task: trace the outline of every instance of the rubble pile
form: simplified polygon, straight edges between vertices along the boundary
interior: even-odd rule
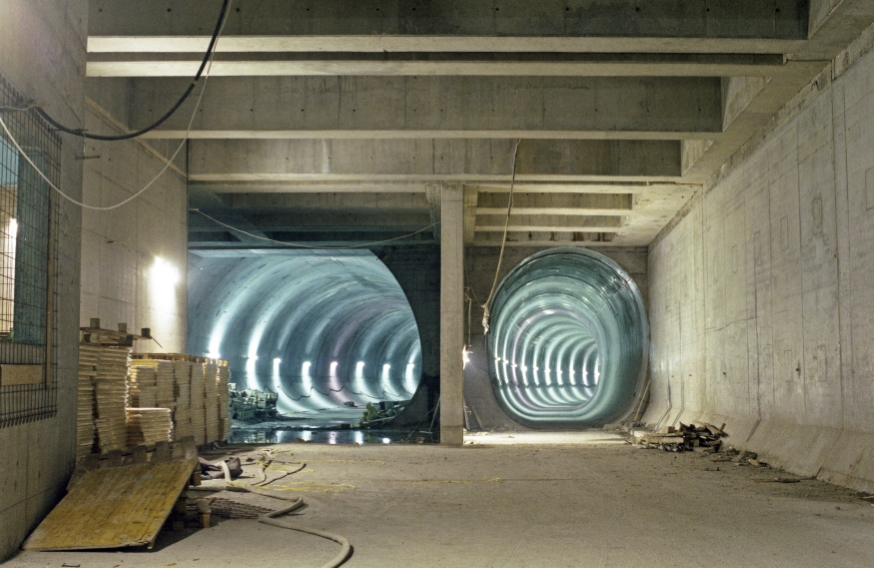
[[[279,395],[274,393],[251,389],[240,391],[234,390],[232,386],[229,393],[230,399],[230,418],[245,422],[265,422],[279,419],[276,406]]]
[[[646,433],[639,442],[643,447],[661,449],[665,451],[679,452],[686,451],[697,451],[705,453],[713,453],[718,452],[722,444],[722,438],[726,437],[725,424],[719,427],[709,424],[697,426],[693,424],[686,425],[680,422],[679,428],[671,426],[663,433]]]
[[[382,401],[376,406],[369,402],[366,405],[364,414],[358,425],[364,428],[375,426],[379,426],[395,418],[405,407],[409,401]]]

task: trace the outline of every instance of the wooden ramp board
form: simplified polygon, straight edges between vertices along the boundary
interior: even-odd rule
[[[131,465],[88,471],[23,544],[23,550],[59,550],[100,549],[151,545],[187,484],[198,461],[191,459]]]

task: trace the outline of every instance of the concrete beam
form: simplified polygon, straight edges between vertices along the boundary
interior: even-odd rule
[[[566,233],[532,232],[533,233],[512,233],[508,235],[506,247],[536,247],[541,248],[571,246],[587,248],[626,248],[628,244],[617,244],[618,235],[614,233],[589,232]],[[489,233],[478,237],[470,245],[478,247],[502,247],[502,234]],[[646,244],[636,246],[646,247]]]
[[[602,215],[630,215],[633,208],[633,194],[539,194],[521,193],[516,195],[514,190],[513,206],[512,211],[514,215],[556,215],[579,216]],[[495,215],[505,216],[507,211],[507,195],[491,193],[480,193],[478,197],[478,202],[476,208],[476,216]]]
[[[395,211],[363,213],[282,211],[274,213],[249,213],[240,215],[253,227],[265,234],[282,231],[305,232],[322,232],[326,230],[333,232],[359,232],[363,231],[407,230],[413,231],[431,225],[429,213],[411,213]],[[196,224],[197,231],[208,231],[211,221],[203,218],[205,222]],[[216,225],[218,231],[226,230]]]
[[[495,2],[472,2],[464,0],[374,0],[351,2],[344,0],[307,0],[290,3],[284,0],[237,0],[227,23],[227,35],[354,36],[388,35],[597,37],[608,38],[649,37],[666,38],[743,38],[806,39],[808,31],[808,5],[796,0],[775,0],[752,2],[677,2],[673,0],[652,0],[648,2],[633,2],[626,0],[542,0],[536,3],[518,0]],[[212,2],[211,10],[189,0],[95,0],[90,3],[89,33],[96,36],[208,35],[218,14],[220,2]]]
[[[634,194],[665,194],[677,192],[684,192],[689,196],[700,188],[700,185],[679,183],[625,182],[601,183],[520,183],[516,182],[514,189],[514,195],[529,193],[556,194],[621,194],[625,193]],[[510,184],[470,184],[465,186],[474,189],[479,193],[509,193]]]
[[[602,76],[633,77],[764,77],[778,72],[784,63],[783,54],[629,54],[617,55],[605,54],[391,54],[300,54],[284,55],[280,60],[276,56],[217,58],[210,67],[210,77],[303,76],[542,76],[595,77]],[[153,53],[136,58],[130,54],[111,58],[92,55],[86,67],[87,77],[194,77],[201,63],[201,59],[171,54],[156,57]]]
[[[237,184],[247,182],[279,184],[289,182],[436,182],[447,181],[508,183],[512,172],[512,140],[480,140],[431,139],[427,140],[202,140],[191,142],[189,157],[189,180],[201,184]],[[537,140],[522,140],[518,153],[517,179],[521,182],[542,181],[629,180],[680,181],[680,141]]]
[[[218,194],[236,194],[257,193],[261,194],[286,193],[302,194],[319,193],[425,193],[430,184],[426,182],[402,181],[393,182],[385,181],[337,180],[333,181],[244,182],[189,182],[189,189],[194,192],[201,191]],[[689,195],[701,187],[697,184],[640,182],[583,182],[567,183],[545,182],[516,182],[514,194],[532,193],[561,194],[597,193],[602,194],[624,193],[637,194],[646,192],[656,194],[677,191],[686,191]],[[507,193],[509,189],[509,180],[499,182],[465,184],[465,188],[477,193]]]
[[[461,36],[457,35],[435,36],[409,35],[264,35],[244,36],[225,33],[217,47],[217,53],[503,53],[659,53],[692,54],[794,54],[807,49],[809,41],[800,39],[793,40],[742,38],[593,37],[587,36]],[[91,35],[87,45],[89,53],[205,53],[211,36],[168,35]]]
[[[316,212],[325,210],[339,212],[390,211],[428,213],[431,207],[423,193],[312,193],[306,194],[248,193],[246,194],[220,194],[222,201],[230,210],[262,211],[291,210]]]
[[[464,211],[463,228],[464,234],[463,239],[466,246],[473,242],[475,234],[475,225],[477,212],[478,192],[475,187],[464,186]]]
[[[658,139],[711,138],[718,135],[722,127],[722,88],[718,77],[377,77],[278,77],[218,78],[210,81],[190,138],[485,138]],[[133,128],[153,123],[171,107],[188,83],[179,79],[135,79],[131,104]],[[159,129],[147,134],[147,138],[184,138],[196,96],[192,98]]]
[[[726,116],[732,117],[721,136],[715,137],[707,148],[684,172],[684,180],[694,183],[703,183],[720,167],[752,136],[804,87],[826,68],[828,61],[806,61],[804,62],[789,62],[779,80],[768,81],[760,86],[754,83],[752,91],[741,88],[742,110],[726,111]]]
[[[511,215],[508,231],[514,232],[606,232],[619,230],[624,224],[622,217],[614,216],[593,216],[585,217],[554,215]],[[502,233],[505,229],[505,218],[495,217],[476,217],[475,233]]]

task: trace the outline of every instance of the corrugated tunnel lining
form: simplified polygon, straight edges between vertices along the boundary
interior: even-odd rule
[[[230,362],[233,380],[241,388],[268,390],[279,393],[278,409],[282,412],[298,412],[337,408],[350,401],[359,404],[410,399],[418,386],[421,373],[421,348],[417,325],[406,296],[389,270],[370,251],[197,251],[191,254],[189,286],[189,348],[192,352],[220,356]]]
[[[525,425],[538,428],[594,426],[614,420],[627,412],[645,375],[648,352],[648,325],[640,291],[625,271],[606,256],[585,249],[557,248],[536,254],[523,261],[507,274],[497,291],[492,309],[491,329],[487,337],[489,366],[493,389],[500,404],[512,418]]]

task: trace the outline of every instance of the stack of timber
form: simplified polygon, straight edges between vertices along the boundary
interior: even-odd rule
[[[174,390],[176,403],[176,407],[173,416],[176,439],[179,440],[192,436],[193,432],[191,422],[191,363],[187,361],[173,361],[174,379]]]
[[[204,378],[204,364],[200,363],[192,363],[191,368],[191,420],[192,432],[195,442],[198,446],[207,443],[205,427],[205,413]]]
[[[77,459],[91,454],[96,449],[95,403],[94,398],[94,381],[97,375],[97,367],[99,359],[99,347],[87,344],[81,344],[79,355],[78,382],[77,396],[78,400],[77,429]]]
[[[142,329],[142,336],[128,333],[126,324],[120,323],[117,330],[102,329],[99,318],[91,318],[89,326],[80,328],[80,349],[78,399],[79,406],[77,425],[77,457],[82,458],[96,452],[110,452],[125,449],[127,441],[126,413],[125,408],[128,404],[128,390],[130,353],[134,340],[151,339],[149,329]]]
[[[158,442],[172,442],[172,429],[171,410],[166,408],[126,408],[127,426],[127,445],[131,447],[142,445],[152,445]]]
[[[722,438],[728,435],[724,430],[725,424],[719,427],[709,424],[697,426],[693,424],[688,425],[681,423],[679,427],[668,427],[666,432],[645,434],[641,443],[646,447],[662,449],[666,451],[680,452],[685,451],[696,451],[706,453],[716,453],[722,444]]]
[[[219,422],[220,438],[224,440],[228,439],[231,432],[230,403],[230,389],[229,385],[230,377],[230,370],[226,361],[220,361],[218,367],[218,374],[217,379]]]
[[[148,408],[157,407],[157,374],[154,366],[143,365],[138,362],[131,365],[128,383],[128,403],[129,407]]]
[[[156,366],[159,393],[156,407],[170,408],[174,429],[174,440],[180,440],[191,437],[198,446],[226,440],[231,430],[229,385],[230,375],[227,361],[216,360],[187,354],[169,353],[138,353],[133,355],[133,366],[150,364]],[[172,378],[173,391],[173,401],[164,400],[171,390],[160,387],[164,384],[162,377]]]
[[[157,407],[174,409],[176,405],[174,362],[165,360],[156,360],[157,380]]]
[[[128,365],[130,348],[122,347],[103,346],[99,348],[98,355],[97,373],[94,381],[95,385],[96,415],[95,422],[97,429],[99,447],[101,452],[106,452],[126,448],[127,437],[125,407],[126,409]]]
[[[205,438],[207,442],[216,441],[221,438],[220,426],[219,422],[218,375],[218,366],[213,363],[208,363],[204,365],[204,400],[206,401],[205,408]]]

